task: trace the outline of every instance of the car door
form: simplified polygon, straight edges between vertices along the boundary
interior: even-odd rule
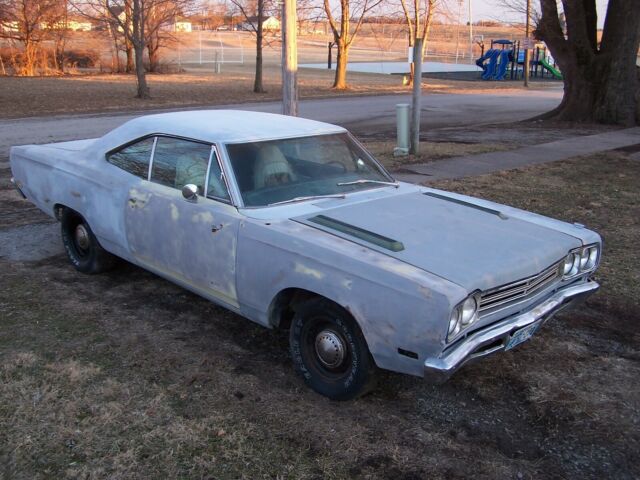
[[[218,300],[230,306],[238,307],[235,279],[235,254],[240,217],[236,208],[231,205],[228,190],[222,174],[215,147],[209,144],[173,137],[159,136],[155,139],[148,180],[139,183],[130,189],[126,210],[126,228],[128,244],[132,255],[140,264],[166,277],[172,278],[204,296]],[[182,187],[188,184],[197,185],[198,197],[190,201],[182,196]]]

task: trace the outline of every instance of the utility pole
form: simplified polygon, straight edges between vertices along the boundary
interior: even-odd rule
[[[457,23],[456,28],[456,48],[455,61],[456,65],[458,63],[459,51],[459,33],[461,21],[461,12],[463,4],[463,0],[459,0],[458,3]]]
[[[281,25],[282,35],[282,109],[284,115],[298,116],[297,68],[297,25],[296,0],[283,0],[282,21]]]
[[[526,5],[526,12],[525,37],[526,46],[525,44],[524,72],[524,86],[527,87],[529,86],[530,55],[530,46],[529,42],[530,32],[530,18],[531,0],[527,0]]]
[[[472,8],[472,0],[469,0],[468,3],[469,28],[469,63],[473,64],[473,31]]]
[[[411,125],[410,133],[411,131],[410,153],[417,155],[419,152],[420,130],[421,110],[421,95],[422,73],[422,46],[425,38],[416,38],[414,42],[413,51],[413,56],[414,72],[412,98]]]

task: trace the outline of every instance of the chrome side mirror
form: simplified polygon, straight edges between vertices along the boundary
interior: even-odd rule
[[[198,197],[198,189],[196,185],[192,184],[187,184],[183,186],[182,190],[182,194],[185,199],[192,202],[196,202]]]

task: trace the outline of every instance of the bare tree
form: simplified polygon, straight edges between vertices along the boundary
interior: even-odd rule
[[[106,10],[124,33],[125,37],[133,46],[135,70],[137,81],[137,93],[136,97],[143,99],[150,98],[150,91],[146,79],[146,74],[143,61],[144,50],[146,45],[145,32],[145,24],[144,17],[145,13],[144,4],[145,0],[105,0],[105,6]],[[132,12],[128,20],[128,12]]]
[[[18,66],[17,70],[18,75],[32,76],[37,73],[38,56],[41,52],[41,46],[43,42],[51,37],[52,28],[59,28],[61,20],[66,14],[63,3],[59,0],[0,0],[0,37],[5,38],[13,42],[20,44],[23,50],[22,60]]]
[[[146,0],[144,7],[145,36],[149,62],[149,72],[156,72],[160,63],[159,50],[164,47],[175,39],[171,32],[166,29],[166,26],[175,21],[180,17],[190,13],[194,5],[194,0]]]
[[[107,9],[107,0],[69,0],[69,4],[75,13],[106,29],[108,32],[113,48],[112,72],[125,72],[130,73],[135,71],[133,46],[125,32],[132,30],[131,21],[132,17],[131,6],[131,2],[112,5],[111,12]],[[126,60],[123,68],[120,61],[120,52],[124,52]],[[117,18],[112,14],[117,13]]]
[[[149,98],[150,94],[146,79],[146,71],[144,63],[144,51],[148,52],[150,71],[155,71],[159,63],[159,50],[171,37],[170,33],[162,28],[187,12],[195,0],[71,0],[77,11],[90,18],[106,21],[116,47],[116,54],[121,45],[128,56],[126,71],[135,70],[137,81],[137,98]]]
[[[256,36],[256,61],[253,92],[257,93],[264,93],[263,78],[263,58],[264,32],[263,25],[265,17],[265,10],[269,7],[271,7],[271,3],[266,0],[231,0],[231,3],[237,7],[240,11],[245,20],[245,24],[248,25],[251,30]]]
[[[329,0],[323,0],[325,13],[328,19],[338,51],[336,65],[336,70],[333,88],[339,90],[347,89],[347,68],[349,49],[354,39],[357,35],[368,12],[380,4],[383,0],[362,0],[358,1],[348,0],[339,0],[339,17],[334,16]],[[353,20],[357,23],[351,32],[351,22]]]
[[[426,50],[428,37],[436,6],[437,0],[412,0],[408,6],[408,0],[400,0],[408,30],[409,46],[412,47],[416,44],[416,39],[422,39],[421,53],[423,58]],[[411,61],[411,66],[409,84],[412,85],[414,80],[414,72],[415,64]]]

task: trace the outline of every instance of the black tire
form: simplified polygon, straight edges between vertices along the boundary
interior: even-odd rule
[[[102,248],[88,224],[81,215],[70,209],[64,208],[60,216],[62,240],[66,252],[72,265],[80,272],[90,274],[95,274],[110,270],[115,264],[117,258]],[[82,238],[79,240],[79,229],[82,229]]]
[[[371,390],[375,386],[376,367],[367,346],[366,341],[358,325],[346,311],[334,303],[322,298],[314,298],[298,306],[292,321],[290,331],[290,347],[294,365],[297,373],[302,376],[306,384],[318,393],[334,400],[350,400],[362,395]]]

